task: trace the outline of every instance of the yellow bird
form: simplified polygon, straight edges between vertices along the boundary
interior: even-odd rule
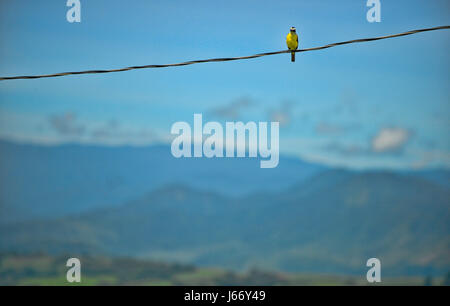
[[[298,36],[296,32],[296,28],[295,27],[291,27],[290,29],[290,33],[287,35],[286,42],[287,46],[289,50],[297,50],[298,46]],[[291,61],[294,62],[295,62],[295,52],[291,52]]]

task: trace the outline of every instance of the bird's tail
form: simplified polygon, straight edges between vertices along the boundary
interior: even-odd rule
[[[295,52],[291,52],[291,62],[295,62]]]

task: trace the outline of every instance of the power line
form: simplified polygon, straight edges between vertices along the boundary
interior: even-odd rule
[[[178,63],[169,64],[153,65],[135,66],[117,69],[105,70],[91,70],[71,72],[65,72],[52,74],[42,75],[19,76],[7,77],[0,77],[0,81],[6,80],[27,79],[50,78],[70,75],[89,74],[96,74],[118,72],[140,69],[173,67],[184,66],[195,64],[211,62],[221,62],[251,59],[266,56],[288,53],[290,53],[294,51],[288,50],[263,53],[247,56],[239,57],[217,58],[201,60],[197,60]],[[306,52],[320,50],[348,44],[367,42],[380,40],[410,35],[424,32],[447,29],[450,29],[450,26],[441,26],[437,27],[414,30],[402,33],[379,37],[358,39],[348,41],[333,43],[318,47],[295,50],[294,52]]]

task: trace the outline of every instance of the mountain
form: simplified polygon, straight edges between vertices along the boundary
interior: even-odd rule
[[[443,274],[450,270],[450,193],[449,189],[419,177],[379,171],[375,172],[356,172],[345,170],[330,170],[321,172],[282,191],[259,191],[237,197],[230,197],[214,192],[207,192],[183,185],[171,185],[155,190],[147,195],[123,205],[104,208],[74,216],[50,220],[32,221],[0,226],[0,251],[29,252],[43,250],[55,253],[86,253],[144,257],[192,263],[204,266],[211,265],[239,269],[257,266],[266,269],[321,273],[353,273],[364,276],[367,269],[365,265],[368,258],[375,257],[381,259],[383,275]]]
[[[281,192],[330,168],[326,166],[304,162],[298,158],[280,157],[279,167],[272,169],[261,169],[258,159],[241,158],[229,159],[211,159],[203,158],[177,159],[172,157],[169,146],[131,147],[132,146],[116,147],[80,145],[70,144],[55,146],[16,143],[0,140],[0,224],[11,223],[27,220],[53,218],[86,212],[105,207],[116,206],[142,197],[152,191],[167,185],[179,184],[232,197],[238,197],[260,192]],[[450,184],[450,171],[443,169],[397,172],[405,176],[422,178],[448,188]],[[322,179],[321,184],[326,185],[334,182],[325,182]]]
[[[434,169],[429,169],[413,171],[405,171],[404,174],[423,178],[427,180],[448,188],[450,187],[450,171],[446,169],[441,169],[438,168]]]
[[[0,223],[10,223],[38,218],[53,218],[117,205],[139,198],[156,189],[169,184],[181,184],[230,196],[240,196],[254,192],[265,191],[279,191],[289,187],[297,182],[308,178],[326,168],[319,165],[307,163],[295,158],[280,157],[279,167],[272,169],[260,169],[259,160],[250,158],[220,159],[195,158],[185,159],[176,159],[171,154],[169,146],[134,147],[118,147],[75,145],[48,146],[16,143],[0,141]]]

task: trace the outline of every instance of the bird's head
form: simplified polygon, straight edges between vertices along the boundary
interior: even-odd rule
[[[296,28],[295,27],[291,27],[290,29],[290,33],[291,32],[295,33],[296,32]]]

